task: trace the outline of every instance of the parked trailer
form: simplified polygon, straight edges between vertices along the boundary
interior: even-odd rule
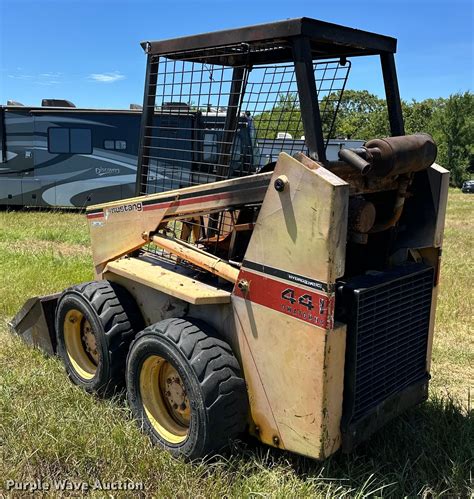
[[[15,206],[60,207],[85,207],[89,205],[134,196],[136,188],[137,160],[141,114],[141,110],[114,110],[82,109],[71,107],[29,107],[18,105],[0,106],[1,139],[0,186],[0,205]],[[153,165],[155,178],[161,178],[170,161],[179,159],[183,162],[180,181],[162,183],[163,190],[189,185],[193,171],[202,169],[197,165],[202,161],[206,162],[214,154],[216,135],[222,134],[225,114],[213,110],[203,113],[195,113],[187,106],[167,105],[160,108],[155,117],[155,126],[160,128],[159,142],[156,146],[167,150]],[[235,158],[252,154],[253,147],[250,136],[249,118],[244,116],[240,120],[242,127],[236,146],[240,149],[234,153]],[[175,137],[177,128],[188,130],[188,136]],[[186,141],[186,146],[176,150],[176,140]],[[195,135],[199,135],[204,139],[197,150]]]
[[[59,354],[72,381],[87,391],[106,395],[125,382],[129,404],[141,428],[158,444],[176,456],[194,459],[218,451],[245,430],[269,445],[317,459],[327,458],[341,448],[347,452],[393,418],[427,398],[449,173],[435,162],[437,147],[428,134],[405,135],[394,60],[396,39],[315,20],[305,18],[143,44],[148,57],[138,167],[137,197],[87,208],[96,281],[72,286],[58,294],[30,299],[11,323],[13,329],[30,343]],[[380,56],[392,136],[371,140],[362,147],[340,149],[338,161],[327,160],[327,145],[352,58]],[[160,130],[174,128],[155,124],[156,104],[167,95],[209,100],[227,102],[224,129],[208,162],[190,160],[186,137],[197,128],[194,121],[176,131],[172,150],[181,154],[171,158],[161,144]],[[281,153],[276,163],[257,175],[252,157],[234,164],[232,155],[242,110],[250,111],[264,135],[298,129],[290,111],[298,99],[309,155]],[[320,106],[323,88],[334,89],[332,106]],[[163,182],[189,181],[183,188],[162,192]],[[167,157],[166,181],[156,175],[156,166]],[[204,136],[192,138],[202,144]]]
[[[68,107],[29,107],[18,105],[0,106],[1,148],[0,177],[0,205],[15,206],[60,207],[84,207],[92,203],[121,199],[133,195],[136,176],[136,164],[141,111],[80,109]]]
[[[93,204],[128,198],[135,194],[141,110],[80,109],[65,101],[45,101],[49,106],[31,107],[14,104],[0,107],[0,206],[59,207],[83,208]],[[180,160],[180,175],[174,174],[174,180],[164,181],[161,186],[162,190],[178,188],[190,184],[192,173],[203,169],[198,163],[216,162],[215,155],[225,121],[225,112],[213,109],[198,113],[199,117],[186,104],[174,104],[160,107],[155,117],[155,126],[160,127],[161,146],[168,151],[152,167],[159,179],[168,170],[170,161]],[[254,171],[275,160],[280,152],[294,153],[308,151],[303,140],[258,139],[250,116],[244,114],[240,119],[240,126],[233,156],[234,170],[239,171],[239,163],[251,161]],[[330,140],[327,154],[335,160],[342,145],[351,146],[340,140]],[[187,136],[176,137],[176,130],[188,129]],[[197,132],[201,134],[202,140],[196,137]],[[186,141],[186,147],[181,147],[182,141]]]

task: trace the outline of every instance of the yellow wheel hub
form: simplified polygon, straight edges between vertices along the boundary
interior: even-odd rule
[[[140,392],[145,413],[153,427],[162,438],[171,444],[177,444],[182,442],[187,438],[191,417],[191,409],[183,381],[173,365],[160,356],[150,355],[143,363],[140,373]]]
[[[63,325],[65,345],[68,357],[73,368],[80,377],[86,380],[90,380],[95,376],[99,359],[96,337],[89,322],[82,313],[76,309],[71,309],[66,314]]]

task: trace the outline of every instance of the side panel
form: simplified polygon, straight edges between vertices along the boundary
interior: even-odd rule
[[[282,192],[270,187],[263,204],[244,260],[275,268],[283,268],[295,274],[310,277],[325,284],[328,290],[344,272],[345,251],[347,224],[348,184],[324,168],[310,169],[295,159],[285,154],[281,154],[269,185],[279,177],[286,176],[289,182]]]
[[[425,171],[419,172],[415,175],[414,188],[416,195],[406,201],[405,211],[401,219],[401,224],[404,228],[404,232],[400,236],[396,248],[401,251],[412,249],[419,251],[421,259],[435,269],[435,281],[432,296],[430,324],[427,355],[427,371],[430,371],[432,345],[433,339],[439,276],[441,261],[442,247],[449,185],[449,171],[435,163]]]
[[[432,294],[432,298],[430,324],[427,353],[427,372],[430,372],[436,310],[440,275],[441,257],[447,205],[449,182],[449,171],[435,163],[428,169],[428,176],[436,214],[436,219],[433,238],[433,248],[421,249],[420,252],[424,260],[435,268],[435,273],[436,277]]]
[[[434,206],[435,204],[436,218],[433,246],[441,247],[443,239],[444,232],[449,184],[449,171],[435,163],[428,169],[428,175]]]
[[[243,263],[240,278],[244,285],[243,291],[236,286],[233,297],[234,316],[245,375],[249,388],[252,417],[257,427],[256,431],[263,442],[320,459],[334,452],[340,445],[339,423],[341,418],[345,343],[345,325],[333,326],[334,281],[343,274],[347,223],[348,185],[322,167],[312,170],[286,155],[281,155],[265,198]],[[276,192],[272,183],[284,174],[288,181],[283,192]]]
[[[202,320],[219,332],[222,336],[232,347],[237,358],[241,359],[241,355],[235,333],[233,315],[233,310],[231,304],[207,305],[194,305],[141,283],[134,279],[122,276],[111,270],[107,269],[104,273],[103,278],[115,282],[125,287],[134,298],[141,311],[146,325],[150,325],[167,318],[188,316]]]
[[[167,318],[188,316],[201,319],[221,334],[224,339],[231,345],[237,358],[241,359],[241,355],[234,328],[233,311],[231,304],[207,305],[194,305],[144,284],[140,283],[136,278],[125,277],[107,268],[103,275],[104,279],[110,280],[119,284],[126,288],[135,299],[142,313],[146,325],[153,324]]]

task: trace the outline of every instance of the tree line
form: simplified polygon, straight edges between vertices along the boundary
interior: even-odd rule
[[[462,182],[474,174],[474,93],[468,92],[451,94],[448,98],[431,98],[420,101],[402,101],[406,135],[421,132],[431,133],[438,147],[437,163],[451,171],[451,184],[460,187]],[[390,132],[385,100],[366,91],[346,90],[339,102],[339,96],[336,92],[325,96],[320,103],[323,131],[326,137],[368,140],[373,138],[389,136]],[[259,138],[275,138],[278,132],[288,132],[295,138],[299,138],[303,133],[298,99],[295,94],[280,96],[278,101],[271,111],[262,112],[254,118]],[[333,115],[338,108],[335,120]]]

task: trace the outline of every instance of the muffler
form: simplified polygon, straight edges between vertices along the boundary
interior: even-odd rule
[[[428,134],[416,134],[410,135],[371,140],[365,143],[363,147],[355,149],[341,149],[338,157],[365,175],[371,175],[379,177],[402,174],[424,170],[434,163],[437,153],[437,147],[432,137]]]

